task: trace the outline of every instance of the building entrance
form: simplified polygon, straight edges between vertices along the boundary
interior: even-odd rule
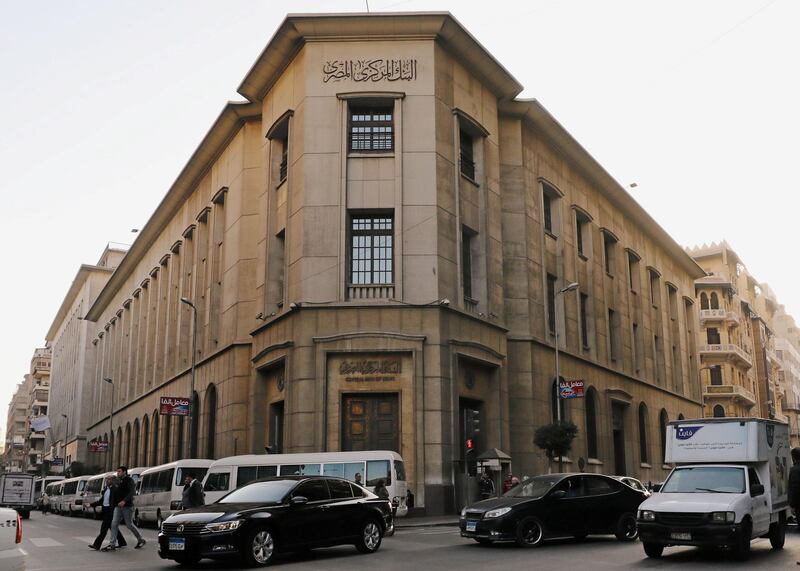
[[[342,430],[341,451],[386,450],[400,452],[399,439],[399,410],[397,394],[374,394],[344,394],[342,402]]]

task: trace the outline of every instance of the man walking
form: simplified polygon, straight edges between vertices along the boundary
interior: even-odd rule
[[[194,474],[190,473],[186,473],[184,480],[185,483],[182,494],[182,508],[187,509],[201,506],[205,504],[203,491],[201,482],[195,478]]]
[[[480,495],[482,500],[488,499],[494,496],[495,490],[494,483],[490,476],[489,477],[488,471],[484,471],[478,483]]]
[[[92,508],[98,507],[102,507],[102,522],[100,531],[94,542],[87,547],[96,551],[100,549],[105,538],[108,532],[111,527],[114,510],[115,501],[119,496],[118,486],[113,475],[109,475],[105,480],[105,486],[100,499],[90,504]],[[124,547],[128,544],[121,532],[118,532],[118,547]]]
[[[132,478],[128,475],[126,466],[120,466],[117,470],[117,476],[120,481],[119,501],[115,505],[111,528],[111,536],[109,544],[102,551],[111,551],[117,549],[117,540],[120,522],[124,520],[126,526],[134,535],[137,539],[137,543],[134,548],[140,548],[146,544],[146,541],[132,521],[132,513],[133,499],[135,491],[135,485]]]

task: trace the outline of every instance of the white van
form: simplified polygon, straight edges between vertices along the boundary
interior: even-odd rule
[[[48,497],[48,510],[55,513],[55,501],[58,499],[60,492],[61,481],[60,481],[50,483],[45,486],[45,493]]]
[[[396,515],[403,516],[407,514],[406,497],[407,484],[403,459],[399,454],[391,451],[362,451],[358,452],[334,452],[316,453],[245,455],[229,457],[213,461],[203,482],[206,502],[213,503],[231,491],[253,480],[282,475],[320,475],[341,477],[354,482],[360,479],[360,484],[372,491],[379,480],[383,479],[394,505],[397,506]]]
[[[63,481],[62,495],[59,501],[59,506],[60,512],[70,516],[83,513],[83,493],[87,482],[91,476],[78,476]]]
[[[109,476],[114,474],[114,472],[107,472],[91,476],[88,480],[84,489],[83,502],[83,513],[84,517],[88,517],[97,518],[101,516],[102,512],[102,508],[92,507],[91,504],[99,500],[105,487],[105,479]]]
[[[197,479],[202,480],[213,461],[198,459],[185,459],[155,467],[146,469],[141,473],[138,493],[134,500],[134,517],[137,524],[147,522],[155,522],[159,530],[163,520],[181,509],[182,494],[184,485],[183,481],[186,474],[191,472]]]
[[[789,511],[788,500],[789,446],[788,425],[771,420],[750,418],[706,418],[670,422],[668,428],[665,461],[676,465],[660,489],[640,505],[638,515],[639,534],[647,557],[660,557],[665,547],[675,545],[730,547],[738,559],[748,558],[752,538],[768,537],[774,550],[783,548]]]
[[[42,509],[42,498],[49,484],[63,480],[64,480],[64,476],[49,476],[42,478],[37,478],[34,483],[34,492],[36,505],[37,509]]]

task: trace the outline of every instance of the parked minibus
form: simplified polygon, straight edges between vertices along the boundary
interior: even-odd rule
[[[48,494],[50,499],[50,507],[51,511],[58,514],[61,513],[61,500],[63,493],[63,489],[65,480],[61,480],[50,485],[52,488],[52,494]]]
[[[85,486],[83,500],[83,513],[84,517],[99,518],[102,514],[102,509],[90,506],[92,503],[99,500],[105,487],[105,479],[109,476],[114,474],[114,472],[105,472],[107,473],[98,474],[90,477]]]
[[[197,480],[202,480],[213,461],[200,459],[185,459],[174,462],[146,469],[140,475],[139,491],[134,501],[134,516],[136,523],[155,522],[159,530],[163,520],[181,509],[181,504],[184,480],[187,473],[193,474]]]
[[[37,478],[34,483],[34,496],[37,509],[42,509],[42,497],[46,490],[49,484],[63,480],[65,476],[48,476],[43,478]]]
[[[83,510],[83,493],[86,484],[91,476],[79,476],[64,480],[62,483],[63,487],[61,496],[59,500],[59,511],[70,516],[74,514],[82,514]]]
[[[357,452],[338,452],[287,454],[244,455],[229,457],[217,460],[212,463],[203,481],[206,503],[215,502],[229,492],[253,480],[269,477],[288,475],[316,475],[335,476],[357,482],[372,491],[378,481],[382,479],[397,510],[396,516],[407,515],[406,496],[407,485],[404,463],[400,455],[391,451],[359,451]]]

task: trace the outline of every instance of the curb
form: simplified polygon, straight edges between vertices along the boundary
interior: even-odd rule
[[[395,521],[395,529],[408,529],[415,528],[438,527],[449,527],[447,526],[456,527],[459,525],[457,521],[453,522],[447,522],[425,523],[422,522],[416,523],[399,524]]]

